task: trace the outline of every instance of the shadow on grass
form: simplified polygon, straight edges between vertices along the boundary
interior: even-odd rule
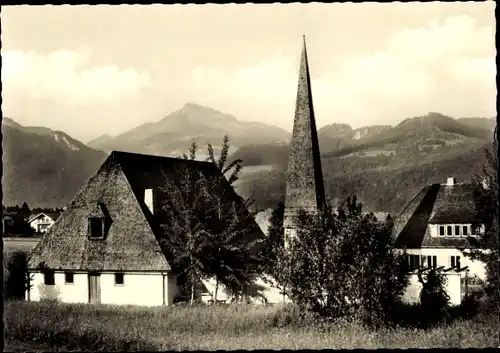
[[[433,312],[427,311],[419,304],[412,305],[400,303],[390,312],[389,319],[391,326],[396,326],[400,327],[426,329],[434,327],[441,324],[451,324],[457,321],[470,320],[475,318],[479,315],[487,316],[488,314],[484,308],[482,308],[481,303],[476,296],[471,296],[464,299],[460,306],[449,307],[442,312]]]

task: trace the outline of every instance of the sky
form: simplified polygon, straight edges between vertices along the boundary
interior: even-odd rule
[[[306,37],[315,113],[318,127],[333,123],[346,123],[355,128],[375,124],[396,124],[407,118],[437,112],[456,117],[491,117],[496,115],[495,1],[477,2],[382,3],[201,5],[41,6],[7,6],[2,8],[2,114],[23,125],[37,125],[63,131],[84,142],[103,134],[116,135],[147,122],[159,120],[191,101],[236,116],[239,120],[258,121],[292,130],[303,33]]]

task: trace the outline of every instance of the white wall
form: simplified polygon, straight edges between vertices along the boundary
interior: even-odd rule
[[[173,301],[173,297],[178,291],[174,274],[150,273],[124,273],[124,285],[115,285],[115,273],[101,273],[100,280],[101,304],[126,305],[157,306],[166,305],[172,305]],[[62,302],[73,303],[89,303],[88,273],[74,273],[74,284],[65,284],[65,276],[64,272],[56,272],[54,277],[55,281],[55,285],[44,285],[44,275],[41,273],[31,273],[32,279],[31,283],[33,286],[30,292],[26,294],[26,300],[37,301],[41,299],[54,299]]]
[[[266,278],[265,282],[263,278],[257,278],[254,283],[264,288],[260,293],[261,296],[265,297],[266,301],[262,298],[249,298],[252,303],[257,304],[265,304],[266,302],[270,304],[276,304],[285,302],[289,303],[291,301],[286,297],[284,298],[280,291],[276,286],[268,283],[268,281],[272,281],[273,284],[276,282],[270,278]],[[202,301],[207,302],[213,300],[212,295],[215,290],[215,280],[216,279],[212,278],[207,280],[202,280],[208,292],[206,295],[202,295]],[[218,292],[217,296],[217,300],[226,301],[230,301],[232,298],[225,294],[224,287],[222,284],[219,284]]]
[[[450,260],[451,256],[460,256],[460,261],[461,267],[469,266],[469,276],[477,275],[480,279],[484,280],[486,276],[484,263],[478,261],[474,261],[464,255],[461,251],[457,249],[443,248],[424,248],[420,249],[407,249],[407,253],[410,255],[437,256],[437,267],[443,266],[448,269],[451,265]],[[461,275],[465,277],[465,272],[462,272]]]
[[[55,281],[55,285],[48,286],[44,284],[44,274],[37,272],[39,273],[30,273],[32,287],[28,294],[26,292],[26,299],[32,301],[38,301],[42,299],[52,299],[69,303],[87,303],[89,299],[88,288],[88,278],[87,274],[79,273],[74,274],[74,284],[65,284],[65,277],[64,272],[56,272],[54,276]]]
[[[461,276],[457,273],[446,273],[446,291],[450,298],[450,305],[460,305],[462,296],[461,287]],[[409,284],[403,296],[403,300],[408,303],[420,303],[420,295],[422,288],[422,284],[419,282],[417,274],[412,274],[409,278]]]
[[[159,306],[163,305],[163,275],[160,273],[139,273],[135,274],[127,273],[124,274],[124,285],[115,285],[115,273],[102,273],[100,277],[101,297],[101,304],[128,305]]]

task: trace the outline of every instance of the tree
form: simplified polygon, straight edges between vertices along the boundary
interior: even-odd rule
[[[493,305],[500,310],[500,287],[499,260],[500,256],[499,247],[499,237],[498,214],[499,210],[498,197],[498,160],[496,155],[498,147],[498,142],[495,138],[492,149],[485,149],[486,159],[486,163],[482,166],[481,171],[474,179],[474,199],[477,213],[484,228],[484,232],[475,232],[482,235],[478,238],[469,237],[473,249],[464,251],[465,255],[474,260],[478,260],[484,262],[486,267],[486,280],[485,287],[487,295]]]
[[[280,258],[282,268],[276,279],[282,286],[286,286],[286,293],[291,299],[302,307],[328,317],[340,317],[345,316],[356,317],[371,325],[375,325],[387,321],[390,310],[400,297],[407,283],[403,257],[394,252],[391,246],[390,227],[384,222],[377,221],[373,214],[363,215],[361,203],[354,196],[343,201],[335,212],[331,206],[327,205],[314,214],[309,214],[301,210],[296,218],[297,228],[297,235],[291,239],[290,245]]]
[[[161,209],[169,223],[162,226],[170,235],[163,240],[166,249],[170,254],[174,265],[181,278],[185,279],[184,285],[189,288],[191,306],[195,298],[196,286],[199,280],[209,276],[208,268],[205,255],[209,246],[204,211],[209,207],[207,196],[209,192],[208,181],[200,171],[190,168],[185,164],[177,166],[174,181],[165,184],[161,191],[169,195],[162,203]],[[189,156],[184,154],[183,159],[188,160],[194,160],[196,156],[197,143],[193,142]]]
[[[11,254],[6,267],[7,275],[4,284],[4,294],[6,299],[24,299],[26,291],[30,289],[30,280],[27,267],[28,261],[27,254],[23,251],[16,251]]]
[[[418,280],[422,285],[422,289],[420,295],[420,300],[422,313],[425,318],[425,324],[433,324],[441,320],[445,314],[448,307],[450,299],[445,289],[446,283],[446,277],[434,269],[432,269],[424,276],[418,271]]]
[[[269,223],[268,233],[265,241],[265,245],[262,251],[261,258],[262,256],[262,273],[273,276],[278,268],[278,260],[284,245],[284,231],[283,227],[284,215],[284,204],[280,202],[272,212],[269,218]]]
[[[243,288],[255,278],[258,265],[258,259],[254,250],[259,239],[251,239],[251,233],[256,230],[253,215],[247,211],[254,201],[240,199],[243,203],[242,207],[231,197],[234,191],[227,187],[227,183],[232,186],[238,179],[238,175],[242,168],[242,159],[237,159],[228,163],[229,149],[229,136],[224,135],[221,151],[217,160],[212,145],[208,143],[208,161],[214,164],[220,172],[209,181],[210,193],[215,210],[210,216],[211,243],[210,254],[211,271],[215,276],[215,282],[214,305],[217,301],[218,288],[220,282],[227,286]]]
[[[163,191],[169,195],[161,207],[170,223],[164,226],[169,230],[170,236],[165,242],[179,273],[185,276],[190,285],[191,304],[194,300],[196,284],[199,279],[215,276],[216,284],[213,303],[216,303],[219,283],[234,287],[238,285],[242,287],[251,280],[258,262],[253,250],[257,241],[248,237],[255,224],[251,215],[246,208],[250,202],[240,199],[227,185],[235,182],[241,169],[241,160],[234,161],[226,165],[229,148],[229,139],[225,135],[220,157],[216,160],[212,146],[208,145],[209,161],[215,164],[220,173],[204,174],[196,169],[190,168],[185,164],[178,167],[174,182],[166,184]],[[184,160],[196,160],[197,146],[194,140],[188,155],[183,155]]]
[[[224,207],[218,208],[216,213],[212,217],[210,221],[210,246],[207,253],[209,260],[210,272],[215,276],[216,284],[214,295],[214,303],[217,302],[219,283],[223,283],[225,287],[231,287],[234,293],[238,287],[242,295],[248,285],[255,279],[258,272],[259,266],[258,249],[257,245],[262,240],[251,236],[256,229],[253,217],[249,214],[244,205],[232,202]]]

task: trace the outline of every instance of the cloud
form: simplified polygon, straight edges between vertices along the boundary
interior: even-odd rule
[[[87,104],[116,102],[134,93],[150,84],[150,78],[148,72],[138,72],[132,68],[123,69],[114,65],[94,66],[89,66],[89,56],[83,53],[65,50],[54,51],[46,55],[18,50],[10,50],[2,53],[2,70],[3,94],[9,97],[23,96],[38,99],[54,100],[68,104]]]
[[[355,126],[382,123],[396,123],[407,117],[437,111],[457,117],[470,115],[489,116],[496,114],[496,72],[494,26],[480,27],[471,16],[446,17],[443,21],[432,20],[425,27],[402,28],[390,34],[384,47],[377,51],[345,57],[332,62],[331,69],[320,77],[314,76],[314,66],[311,65],[313,98],[319,126],[334,122],[347,122]],[[278,55],[254,65],[229,71],[222,68],[211,68],[197,67],[193,72],[191,80],[187,83],[193,96],[198,97],[207,105],[219,103],[218,108],[223,108],[240,117],[261,119],[265,117],[268,122],[291,128],[297,81],[299,52],[294,60]],[[309,50],[310,64],[314,55],[322,55]]]

